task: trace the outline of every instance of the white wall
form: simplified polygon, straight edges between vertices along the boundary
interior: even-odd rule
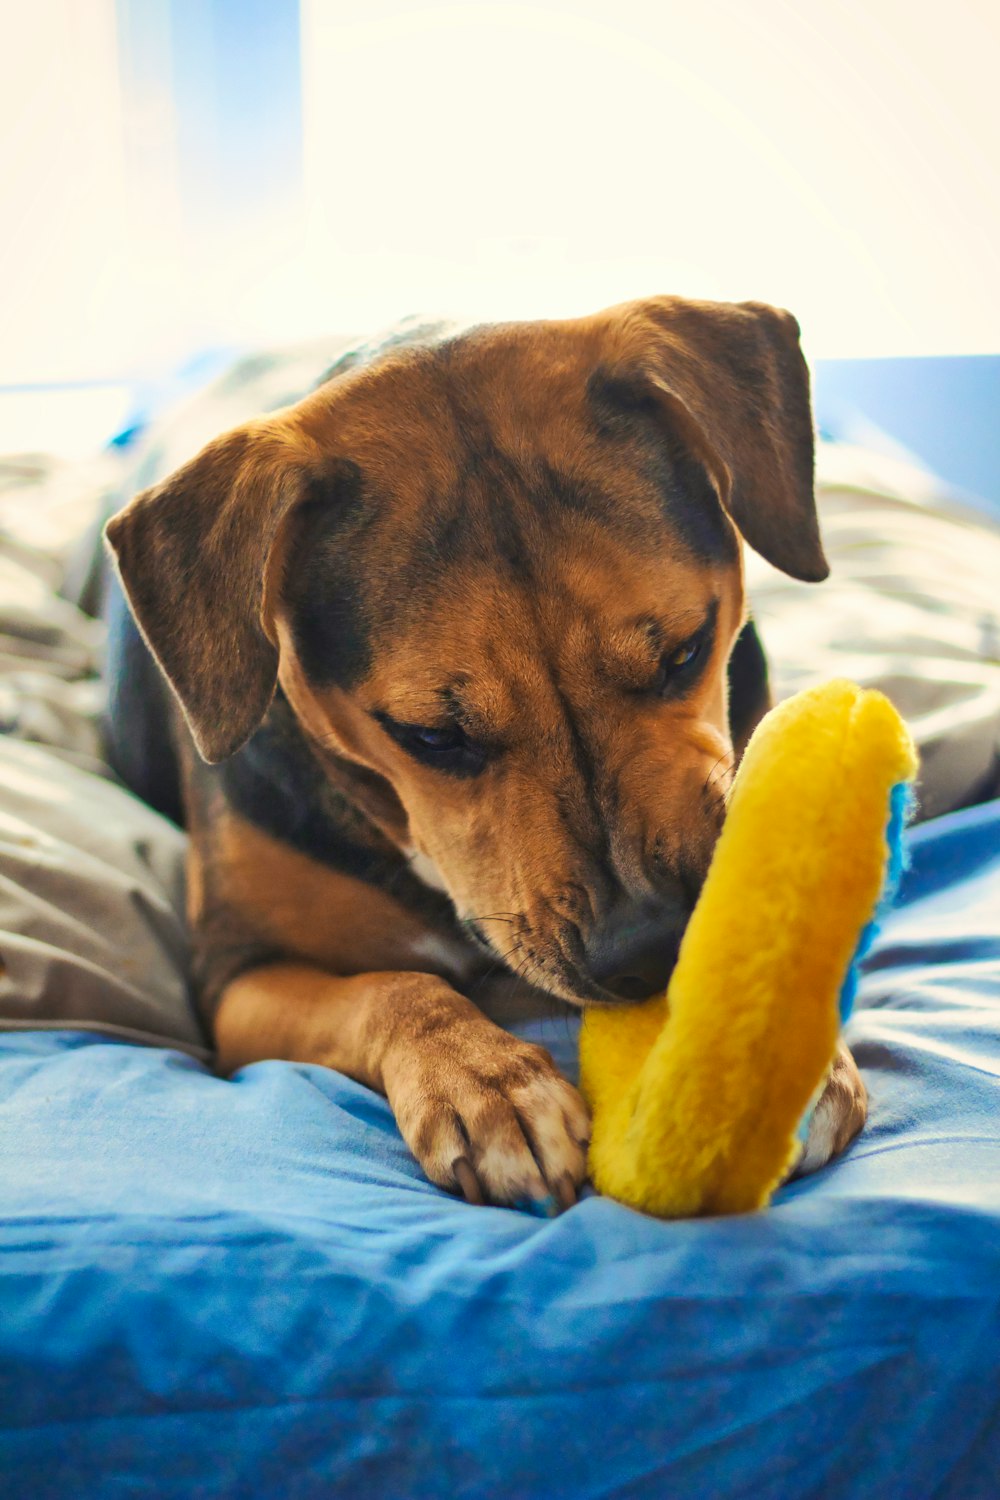
[[[797,311],[813,355],[1000,351],[1000,174],[997,167],[1000,9],[993,0],[851,0],[690,0],[421,5],[411,0],[302,0],[304,187],[299,206],[283,204],[271,232],[233,246],[195,233],[179,216],[169,96],[121,97],[113,0],[34,0],[2,7],[0,60],[0,383],[112,377],[153,368],[202,343],[364,328],[418,308],[496,315],[573,313],[651,291],[772,299]]]
[[[794,308],[814,355],[1000,351],[999,6],[987,0],[660,0],[538,0],[534,3],[423,5],[410,0],[303,0],[309,287],[324,287],[321,307],[355,306],[364,322],[404,304],[532,313],[575,312],[650,291],[768,299]]]
[[[115,39],[114,0],[30,0],[0,8],[0,384],[80,378],[118,368],[131,350],[133,274],[128,251],[128,218],[123,175],[123,134]]]

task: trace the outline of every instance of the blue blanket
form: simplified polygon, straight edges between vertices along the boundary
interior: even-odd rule
[[[321,1068],[264,1062],[224,1083],[184,1055],[69,1033],[0,1036],[0,1494],[13,1497],[353,1497],[729,1497],[995,1497],[1000,1462],[1000,803],[929,823],[914,836],[914,865],[866,968],[850,1036],[872,1093],[872,1123],[833,1167],[781,1191],[771,1212],[734,1220],[662,1224],[594,1196],[551,1224],[511,1211],[467,1207],[428,1186],[402,1144],[382,1099]],[[558,1054],[572,1049],[565,1027],[545,1037]]]

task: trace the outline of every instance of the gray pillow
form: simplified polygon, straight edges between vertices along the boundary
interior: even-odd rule
[[[43,747],[0,736],[0,1028],[9,1029],[65,1028],[95,1030],[133,1041],[176,1046],[204,1060],[211,1052],[200,1028],[188,979],[188,948],[184,917],[184,835],[112,781],[82,769]]]
[[[920,751],[919,816],[930,817],[1000,794],[1000,531],[981,515],[954,506],[935,478],[903,462],[836,445],[819,445],[817,494],[831,577],[821,586],[798,584],[747,552],[747,580],[755,616],[769,657],[776,694],[780,697],[836,675],[885,691],[908,721]]]

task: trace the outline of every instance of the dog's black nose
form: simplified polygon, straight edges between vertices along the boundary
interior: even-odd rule
[[[665,989],[675,966],[680,939],[690,911],[687,905],[656,903],[642,905],[623,904],[613,910],[599,928],[585,940],[585,950],[588,970],[596,982],[622,1000],[633,1001],[648,999]]]

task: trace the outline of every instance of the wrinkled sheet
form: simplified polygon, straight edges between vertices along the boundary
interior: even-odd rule
[[[199,1024],[189,972],[190,945],[184,910],[185,835],[122,788],[41,746],[0,735],[0,1030],[74,1027],[100,1030],[130,1041],[176,1045],[206,1060],[211,1050]]]
[[[0,1035],[0,1492],[14,1496],[294,1497],[620,1497],[681,1500],[926,1497],[954,1500],[996,1496],[1000,1436],[1000,802],[925,824],[914,836],[914,865],[868,964],[849,1034],[872,1094],[871,1124],[842,1160],[781,1191],[771,1212],[729,1220],[664,1224],[592,1197],[554,1223],[453,1201],[424,1181],[379,1097],[319,1067],[258,1063],[224,1083],[189,1055],[70,1032]],[[572,1035],[543,1028],[544,1040],[569,1063]]]

